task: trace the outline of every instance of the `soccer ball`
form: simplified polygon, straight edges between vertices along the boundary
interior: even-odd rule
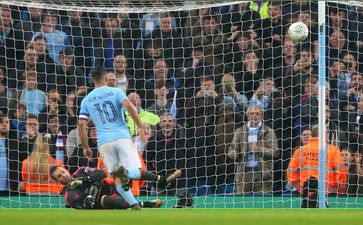
[[[291,24],[288,31],[288,35],[294,43],[296,43],[304,40],[308,37],[309,31],[307,26],[302,22],[296,22],[292,24]]]

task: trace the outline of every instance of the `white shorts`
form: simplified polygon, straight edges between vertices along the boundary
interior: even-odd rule
[[[142,168],[142,165],[138,154],[131,140],[126,138],[122,138],[104,144],[99,147],[99,149],[103,162],[103,166],[108,169],[108,173],[117,170],[122,164],[125,168],[129,168],[133,167]]]

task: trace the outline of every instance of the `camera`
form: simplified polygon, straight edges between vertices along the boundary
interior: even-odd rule
[[[346,68],[347,69],[352,67],[352,63],[348,61],[343,61],[343,63]]]

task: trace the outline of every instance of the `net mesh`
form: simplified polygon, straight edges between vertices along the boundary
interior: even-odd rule
[[[61,164],[72,173],[82,166],[103,168],[102,160],[98,156],[96,129],[92,124],[88,125],[89,144],[95,158],[91,163],[84,156],[77,129],[81,101],[94,87],[90,77],[96,66],[107,70],[107,85],[122,89],[137,108],[142,120],[147,126],[148,143],[144,144],[140,140],[135,123],[126,115],[133,142],[147,170],[164,176],[180,168],[184,175],[167,189],[154,182],[132,182],[133,193],[142,198],[165,197],[167,208],[176,205],[175,196],[184,195],[194,197],[194,205],[198,207],[299,207],[303,186],[308,187],[304,169],[309,168],[309,174],[317,173],[309,160],[315,160],[317,155],[304,155],[304,145],[309,142],[318,118],[318,1],[238,1],[232,2],[216,1],[154,1],[41,0],[35,1],[0,1],[0,109],[2,113],[0,135],[0,190],[2,194],[0,207],[62,207],[65,188],[48,176],[49,167]],[[328,141],[334,156],[329,156],[327,183],[330,207],[362,207],[363,181],[362,155],[363,107],[362,49],[363,45],[363,7],[361,2],[353,1],[342,3],[328,1],[327,6],[327,113]],[[309,27],[309,38],[296,44],[289,39],[287,33],[290,23],[301,21]],[[105,119],[112,120],[112,114],[104,113]],[[102,106],[104,111],[110,110],[107,105]]]

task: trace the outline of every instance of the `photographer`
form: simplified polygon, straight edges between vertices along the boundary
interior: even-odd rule
[[[250,106],[253,105],[257,104],[261,106],[264,109],[262,110],[266,110],[269,104],[269,99],[271,95],[271,93],[275,91],[275,83],[273,79],[274,78],[263,78],[265,79],[261,80],[258,88],[254,93],[254,94],[250,100],[248,105]]]
[[[340,115],[341,117],[339,118],[341,123],[340,126],[343,131],[355,132],[354,131],[355,127],[350,125],[354,124],[350,122],[356,121],[356,116],[359,111],[359,100],[360,96],[363,92],[363,75],[356,72],[355,72],[353,73],[352,73],[348,91],[347,91],[345,95],[340,97],[340,105],[339,107],[341,111]]]
[[[242,93],[237,91],[235,87],[235,80],[233,74],[225,74],[222,79],[222,84],[220,89],[220,93],[222,94],[224,99],[223,99],[226,104],[226,102],[234,104],[233,105],[233,111],[236,113],[242,112],[243,113],[247,107],[247,102],[248,100],[246,96]]]

